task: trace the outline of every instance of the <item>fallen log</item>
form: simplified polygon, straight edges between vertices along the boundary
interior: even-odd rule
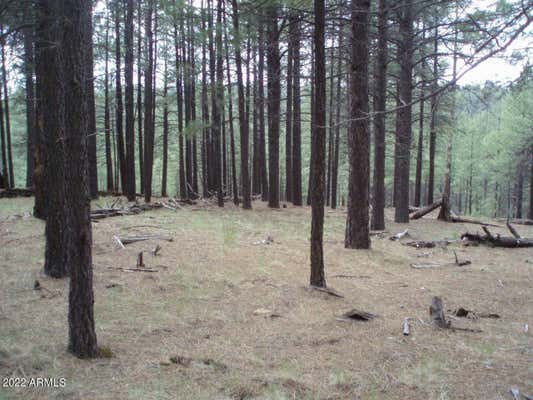
[[[533,225],[533,220],[531,219],[500,219],[502,218],[496,220],[503,222],[509,222],[513,224],[520,225]]]
[[[402,239],[403,237],[410,236],[408,232],[408,229],[405,229],[405,230],[394,235],[390,237],[389,236],[389,240],[393,241],[397,241]]]
[[[495,236],[490,232],[486,226],[481,227],[485,231],[485,235],[478,234],[474,234],[466,233],[461,236],[461,239],[482,244],[486,244],[490,245],[494,247],[513,248],[522,248],[533,247],[533,239],[523,238],[509,237],[497,235]]]
[[[458,216],[452,215],[449,220],[449,222],[460,223],[476,224],[479,225],[495,227],[501,227],[498,225],[492,224],[485,222],[473,219],[463,218]]]
[[[410,217],[410,219],[418,219],[438,208],[442,205],[442,199],[441,199],[427,206],[421,208],[413,213]]]
[[[173,237],[169,236],[159,235],[144,235],[140,236],[132,236],[118,237],[118,238],[123,245],[125,245],[133,243],[140,241],[153,240],[158,240],[173,241]]]

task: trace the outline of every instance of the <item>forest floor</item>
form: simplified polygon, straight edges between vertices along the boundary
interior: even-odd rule
[[[518,387],[522,393],[533,395],[533,345],[531,329],[533,322],[533,250],[465,247],[458,242],[444,248],[416,249],[388,240],[388,236],[408,228],[413,239],[458,239],[461,233],[478,231],[480,226],[438,222],[433,215],[406,225],[391,223],[392,210],[387,210],[387,235],[372,238],[372,250],[346,250],[343,246],[345,212],[326,210],[325,231],[326,278],[328,285],[345,295],[341,298],[308,289],[310,208],[268,209],[263,203],[255,202],[253,211],[244,211],[229,204],[222,210],[212,206],[188,206],[178,211],[161,209],[130,216],[108,218],[93,223],[95,314],[98,342],[112,350],[114,357],[88,361],[75,358],[66,351],[68,279],[56,280],[43,276],[44,223],[30,216],[32,198],[0,199],[0,377],[33,377],[66,378],[65,388],[13,389],[0,387],[0,399],[332,399],[512,399],[509,388]],[[441,296],[448,311],[461,307],[481,313],[497,313],[501,318],[451,318],[452,326],[477,329],[483,332],[437,330],[430,325],[428,311],[432,296]],[[171,235],[174,241],[144,241],[119,249],[111,237],[149,233]],[[379,315],[373,321],[341,321],[337,317],[352,307]],[[134,268],[139,251],[145,251],[145,265],[159,272],[127,272],[116,268]],[[453,263],[432,269],[413,269],[410,264],[428,262]],[[402,336],[402,323],[406,317],[411,317],[411,335]],[[460,260],[468,259],[473,263],[463,267],[454,266],[454,249]],[[533,227],[515,226],[525,236],[533,237]],[[148,253],[158,243],[162,247],[157,257]],[[46,290],[33,290],[36,279]],[[271,236],[273,244],[257,243]],[[503,227],[491,230],[507,234]]]

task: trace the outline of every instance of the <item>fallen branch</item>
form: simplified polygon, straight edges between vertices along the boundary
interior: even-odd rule
[[[425,215],[440,207],[442,204],[442,199],[441,199],[425,207],[423,207],[415,211],[410,217],[410,219],[414,219],[413,220],[421,218]]]
[[[332,288],[326,287],[322,287],[311,285],[310,284],[310,288],[313,290],[316,290],[330,295],[335,297],[344,298],[344,296],[339,292]]]
[[[125,245],[141,241],[152,240],[162,240],[169,241],[169,242],[173,241],[173,237],[161,235],[143,235],[139,236],[133,236],[117,237],[121,242],[124,246]]]
[[[513,248],[522,248],[533,247],[533,239],[510,237],[502,236],[498,235],[494,236],[488,229],[485,225],[481,228],[485,231],[485,235],[465,233],[461,237],[462,240],[466,240],[472,242],[476,242],[482,244],[486,244],[490,245],[494,247]]]
[[[32,196],[35,192],[31,189],[21,188],[14,188],[10,189],[0,190],[0,198],[7,198],[24,197],[28,197]]]
[[[523,238],[520,235],[512,225],[507,220],[506,225],[511,233],[515,238],[519,239]]]

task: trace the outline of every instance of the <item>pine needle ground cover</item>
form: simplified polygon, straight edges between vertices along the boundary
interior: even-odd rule
[[[263,202],[254,202],[252,211],[239,210],[227,202],[224,210],[203,202],[176,211],[161,209],[130,216],[107,218],[93,224],[95,315],[99,346],[105,346],[107,356],[91,361],[79,360],[66,352],[68,280],[54,280],[41,274],[44,254],[44,223],[30,216],[32,198],[0,200],[0,376],[66,378],[65,388],[29,389],[0,388],[0,399],[439,399],[508,398],[511,386],[533,394],[531,329],[526,333],[523,325],[533,323],[532,291],[533,255],[530,249],[499,249],[482,246],[464,247],[459,243],[428,249],[416,249],[387,238],[407,228],[411,237],[420,240],[456,240],[466,231],[475,232],[478,226],[438,222],[433,214],[404,226],[391,222],[392,210],[387,210],[387,234],[372,236],[372,250],[345,250],[344,243],[345,210],[326,211],[325,230],[326,283],[345,297],[337,297],[308,289],[310,208],[268,209]],[[437,330],[430,325],[428,310],[433,296],[441,296],[452,325],[483,332]],[[119,248],[112,236],[155,235],[172,236],[172,241],[144,240]],[[337,318],[354,307],[378,315],[370,321],[348,321]],[[454,318],[452,311],[461,307],[481,313],[497,313],[501,318]],[[142,250],[146,267],[158,272],[135,272],[137,257]],[[427,262],[444,264],[441,268],[415,269],[410,264]],[[472,261],[469,266],[452,266],[455,251],[459,259]],[[402,322],[410,317],[411,335],[402,335]],[[533,237],[533,226],[519,226],[522,236]],[[491,228],[491,232],[507,234],[503,223],[502,228]],[[150,253],[158,244],[161,248],[155,256]]]

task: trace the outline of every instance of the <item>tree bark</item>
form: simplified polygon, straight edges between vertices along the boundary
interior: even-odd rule
[[[167,181],[168,159],[168,141],[169,127],[168,116],[169,112],[168,107],[168,73],[167,62],[168,46],[165,45],[164,60],[164,72],[163,95],[163,139],[162,172],[161,194],[162,198],[167,196]]]
[[[409,189],[410,167],[410,157],[412,114],[411,111],[412,89],[412,72],[413,64],[412,60],[413,50],[413,0],[402,0],[403,7],[398,14],[399,19],[400,39],[399,45],[400,63],[399,88],[399,100],[402,105],[398,112],[397,152],[396,150],[398,168],[397,175],[398,179],[395,210],[395,222],[400,223],[405,223],[409,222]]]
[[[122,192],[125,192],[126,188],[126,170],[125,159],[124,144],[123,121],[123,104],[122,95],[121,72],[121,45],[120,39],[121,35],[120,28],[120,12],[121,14],[120,0],[115,0],[115,7],[114,11],[115,15],[115,29],[116,51],[116,100],[116,119],[115,123],[116,129],[116,143],[119,165],[121,188]],[[118,190],[118,184],[116,188]]]
[[[62,27],[60,22],[63,14],[63,0],[44,0],[38,3],[38,19],[36,47],[36,66],[38,109],[38,118],[37,125],[43,140],[44,152],[44,176],[43,180],[46,193],[46,220],[45,235],[46,239],[44,271],[46,275],[56,278],[61,278],[67,276],[66,249],[64,245],[62,233],[64,229],[64,176],[65,172],[64,153],[64,146],[61,139],[65,136],[64,116],[65,106],[65,72],[62,63],[61,46],[50,46],[49,43],[61,43],[63,39]]]
[[[351,120],[348,134],[349,156],[349,177],[347,217],[345,239],[345,248],[370,249],[369,220],[369,144],[370,138],[368,116],[369,107],[368,102],[368,62],[369,56],[368,39],[370,0],[355,0],[352,5],[352,35],[351,58],[350,98]]]
[[[154,130],[153,89],[153,33],[152,28],[153,0],[148,0],[145,18],[146,52],[145,67],[145,94],[144,131],[145,135],[144,158],[144,170],[145,176],[144,180],[145,186],[144,191],[145,203],[151,202],[152,188],[153,161],[154,153]]]
[[[143,133],[143,117],[142,90],[142,26],[142,2],[139,1],[137,11],[137,64],[137,118],[138,140],[139,175],[140,181],[140,191],[142,195],[144,191],[144,164]]]
[[[301,122],[300,77],[300,44],[301,28],[300,15],[296,13],[291,14],[292,20],[290,23],[291,30],[289,38],[292,43],[293,52],[292,57],[293,62],[292,73],[292,97],[293,101],[292,108],[292,169],[293,176],[291,181],[292,187],[291,193],[294,206],[302,206],[302,197],[301,144]]]
[[[106,184],[107,191],[114,192],[113,165],[112,157],[110,119],[109,98],[109,22],[109,15],[106,15],[105,49],[105,65],[104,88],[104,127],[105,143],[106,165],[106,178],[107,186]],[[106,8],[109,6],[108,2],[106,2]]]
[[[295,12],[291,12],[289,19],[289,39],[288,43],[286,85],[286,117],[285,140],[285,200],[289,202],[293,200],[293,196],[292,192],[293,186],[292,182],[293,178],[292,141],[292,121],[293,115],[292,111],[293,103],[293,82],[294,48],[293,31],[294,29],[293,24],[298,23],[293,16]]]
[[[222,31],[222,0],[218,0],[217,5],[217,16],[215,37],[216,57],[216,81],[213,81],[213,102],[212,106],[213,122],[214,149],[216,162],[214,171],[215,173],[215,181],[217,193],[217,203],[219,207],[224,207],[223,190],[222,186],[221,165],[221,118],[220,111],[221,105],[224,100],[223,85],[223,64]]]
[[[125,157],[126,179],[127,184],[124,189],[128,201],[135,200],[136,187],[135,176],[135,142],[134,113],[134,96],[133,75],[134,53],[133,55],[134,19],[134,4],[133,0],[126,0],[125,45],[125,111],[126,117],[125,132],[126,152]]]
[[[434,180],[435,162],[436,140],[436,131],[438,101],[439,99],[437,93],[431,97],[430,102],[431,112],[429,146],[429,163],[428,188],[426,204],[432,204],[434,201]],[[435,23],[434,34],[434,40],[433,42],[434,46],[433,53],[434,51],[433,62],[433,73],[432,80],[433,78],[432,91],[436,92],[438,88],[438,18],[435,16],[434,25]]]
[[[384,214],[385,200],[385,154],[386,116],[384,113],[386,105],[388,47],[388,5],[387,0],[379,0],[378,19],[378,37],[376,61],[376,65],[374,75],[374,84],[373,107],[377,113],[374,117],[374,157],[373,190],[372,230],[385,230],[385,224]]]
[[[265,115],[264,111],[265,107],[264,80],[264,68],[265,60],[264,62],[265,48],[265,31],[263,22],[261,20],[259,27],[259,44],[258,86],[259,108],[259,138],[261,181],[261,197],[262,201],[267,201],[269,197],[269,192],[268,171],[266,158]]]
[[[236,69],[237,74],[238,94],[239,121],[241,149],[241,173],[242,187],[243,209],[252,209],[249,170],[248,161],[249,157],[248,153],[249,143],[249,126],[245,108],[244,87],[242,73],[242,62],[239,41],[240,34],[239,27],[239,16],[236,0],[232,0],[233,11],[232,15],[234,31],[234,42]]]
[[[268,5],[266,12],[267,20],[267,70],[268,110],[268,135],[269,141],[268,145],[269,155],[269,187],[268,206],[272,208],[279,208],[279,140],[280,118],[280,99],[281,95],[280,78],[279,28],[278,27],[278,12],[277,8],[279,5],[277,1]]]
[[[92,240],[88,175],[87,138],[91,122],[87,120],[87,115],[90,119],[91,97],[86,85],[79,84],[89,77],[82,75],[88,71],[84,66],[85,61],[92,63],[92,52],[85,44],[91,43],[92,31],[90,22],[92,15],[92,3],[82,0],[63,0],[65,4],[65,16],[63,50],[65,67],[64,76],[66,84],[65,99],[65,145],[68,150],[65,154],[65,223],[64,238],[67,250],[66,261],[70,269],[69,314],[69,350],[79,358],[91,358],[97,356],[97,342],[95,330],[93,307],[94,301],[92,271],[92,257],[91,252]]]
[[[326,122],[326,89],[325,44],[325,0],[314,0],[314,34],[313,34],[315,54],[314,94],[315,98],[313,111],[314,115],[314,121],[311,150],[312,154],[311,175],[311,205],[312,209],[311,232],[311,249],[310,256],[311,264],[310,285],[320,287],[326,287],[326,282],[324,272],[323,243],[324,201],[325,178]]]
[[[339,35],[339,48],[337,62],[337,78],[336,87],[335,126],[335,130],[334,151],[332,169],[331,196],[331,209],[337,209],[337,197],[338,175],[339,156],[340,136],[340,131],[341,119],[340,110],[342,102],[341,97],[342,68],[343,42],[344,37],[342,24],[341,23]]]
[[[421,195],[422,175],[423,161],[424,123],[424,100],[423,100],[425,92],[425,62],[422,62],[421,67],[420,77],[421,81],[420,98],[421,98],[419,107],[419,132],[417,150],[416,169],[415,186],[414,207],[421,207]],[[422,23],[422,41],[425,42],[425,25],[426,24]]]

